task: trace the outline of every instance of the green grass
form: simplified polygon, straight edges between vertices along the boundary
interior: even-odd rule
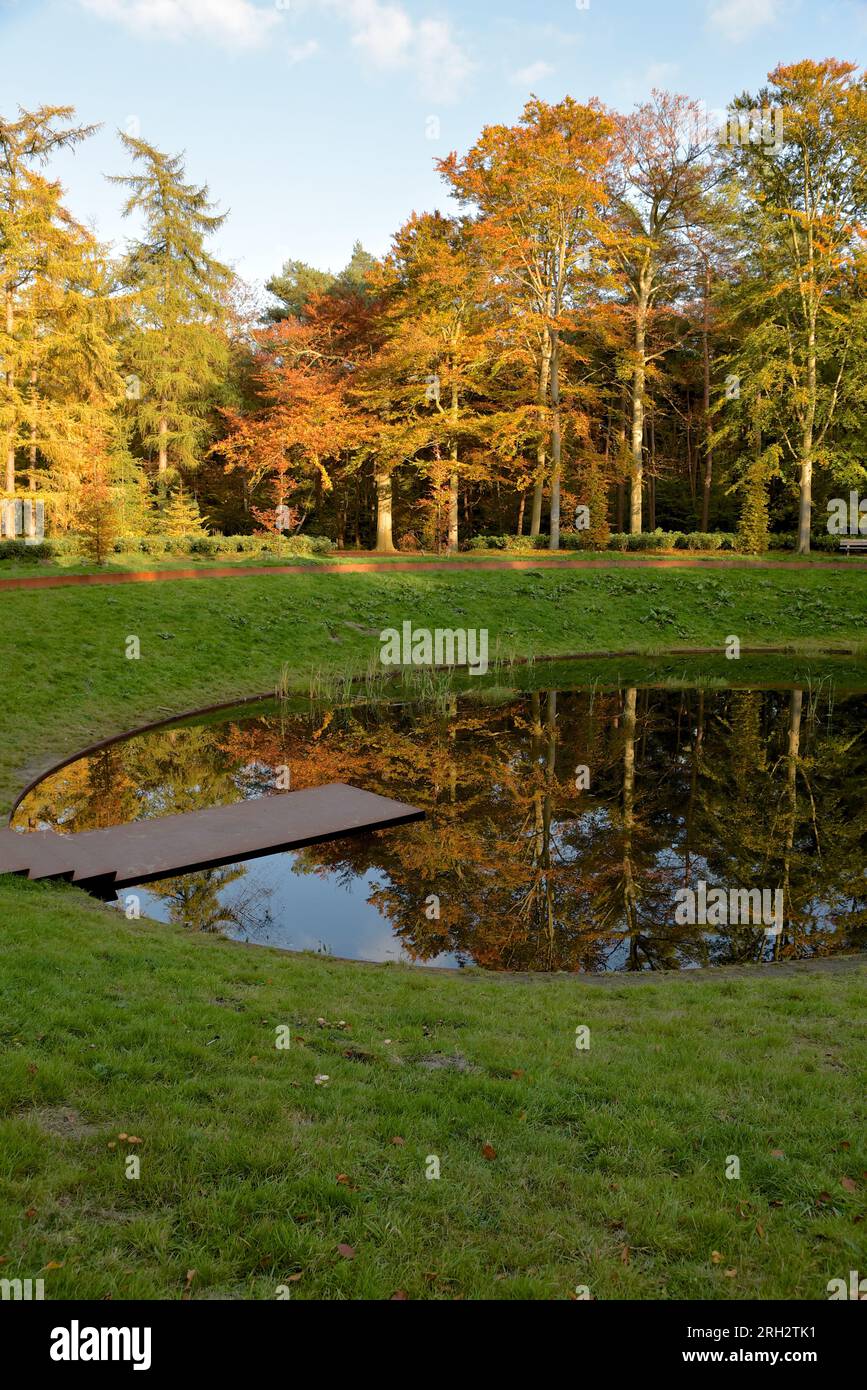
[[[41,577],[197,570],[204,573],[213,568],[237,568],[239,572],[252,568],[317,567],[324,565],[362,563],[464,564],[476,562],[531,560],[592,563],[601,567],[628,566],[641,561],[675,559],[699,562],[709,568],[802,565],[806,563],[819,567],[837,562],[846,557],[825,552],[813,552],[807,557],[784,551],[772,551],[761,556],[751,557],[724,552],[649,551],[643,552],[510,551],[494,550],[438,554],[433,553],[401,552],[388,555],[346,550],[323,556],[257,554],[195,555],[144,555],[140,552],[115,554],[101,566],[74,556],[60,556],[48,562],[30,560],[0,563],[0,578]],[[867,564],[857,557],[845,559],[854,569],[861,564],[867,573]]]
[[[363,966],[251,948],[113,915],[76,890],[0,885],[0,1113],[0,1252],[3,1277],[45,1277],[48,1298],[180,1298],[192,1269],[192,1297],[274,1298],[285,1280],[293,1298],[499,1298],[569,1298],[579,1284],[601,1299],[824,1299],[828,1280],[865,1265],[864,1132],[857,1119],[867,1059],[863,967],[839,960],[819,970],[775,966],[692,978],[523,981],[472,974],[443,977],[394,966]],[[590,1027],[590,1050],[575,1050],[576,1026]],[[125,1177],[127,1154],[142,1160],[139,1180]],[[430,1154],[440,1160],[440,1181],[424,1176]],[[274,1047],[279,1025],[290,1028],[289,1050]],[[740,1160],[740,1179],[724,1177],[730,1155]]]
[[[119,915],[70,888],[0,881],[0,1277],[45,1278],[47,1298],[175,1298],[217,1296],[273,1299],[284,1282],[294,1298],[568,1298],[583,1284],[598,1298],[825,1299],[827,1281],[865,1267],[865,1141],[859,1118],[866,1058],[863,964],[855,960],[659,977],[522,979],[368,966],[241,945]],[[367,671],[383,626],[486,626],[503,656],[721,645],[734,632],[746,646],[791,645],[798,679],[822,675],[821,648],[849,648],[845,677],[863,685],[865,595],[861,574],[801,572],[645,572],[315,576],[11,593],[0,596],[0,795],[7,805],[29,771],[96,739],[170,712],[272,689],[284,667],[288,688],[327,690],[341,671]],[[703,662],[706,680],[786,680],[782,657]],[[677,683],[696,668],[673,655],[653,662],[655,678]],[[520,682],[556,681],[558,667],[525,668]],[[140,637],[142,660],[125,660],[127,635]],[[618,661],[608,673],[646,672],[648,663]],[[590,1051],[575,1051],[577,1026],[590,1026]],[[125,1177],[127,1154],[141,1157],[140,1179]],[[440,1158],[440,1181],[424,1177],[429,1154]],[[290,1027],[291,1048],[275,1049],[277,1026]],[[725,1179],[728,1156],[740,1158],[740,1179]],[[491,684],[515,683],[508,669],[492,673]],[[606,670],[600,662],[581,664],[588,678]]]
[[[784,644],[801,654],[842,648],[858,653],[867,652],[867,582],[859,571],[782,570],[774,571],[608,571],[330,575],[307,573],[187,583],[12,592],[0,595],[0,652],[3,662],[3,697],[0,701],[0,806],[7,806],[29,777],[82,746],[144,722],[201,705],[274,690],[285,666],[289,683],[303,690],[322,673],[364,671],[378,660],[380,630],[410,620],[415,626],[488,628],[491,655],[540,657],[612,650],[643,653],[703,645],[721,652],[730,633],[739,636],[744,648]],[[126,638],[139,637],[141,660],[126,660]]]

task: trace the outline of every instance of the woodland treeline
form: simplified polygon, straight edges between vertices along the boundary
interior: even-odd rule
[[[688,97],[658,91],[627,115],[569,98],[553,106],[532,98],[515,126],[487,126],[469,151],[437,161],[454,212],[413,213],[380,261],[357,244],[347,267],[336,275],[291,259],[258,292],[211,254],[223,220],[208,187],[189,181],[183,158],[122,133],[116,184],[137,233],[120,253],[105,246],[68,208],[50,161],[93,135],[69,107],[45,107],[0,121],[0,496],[44,495],[52,532],[290,532],[329,536],[341,546],[456,548],[476,534],[548,536],[552,550],[579,520],[580,543],[600,547],[615,532],[737,530],[743,550],[764,551],[771,532],[795,532],[802,553],[825,524],[824,501],[864,485],[867,454],[867,77],[855,64],[831,59],[779,66],[761,90],[734,98],[722,133]]]

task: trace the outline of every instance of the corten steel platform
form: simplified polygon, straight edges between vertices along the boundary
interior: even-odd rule
[[[339,782],[301,791],[277,794],[196,812],[139,821],[99,830],[60,836],[52,830],[31,832],[0,830],[0,874],[24,874],[30,879],[66,879],[109,902],[115,899],[120,890],[131,886],[362,833],[420,821],[426,813],[411,806]]]

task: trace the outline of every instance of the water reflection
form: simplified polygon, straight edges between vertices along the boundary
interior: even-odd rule
[[[36,787],[18,809],[15,824],[80,830],[226,803],[272,791],[278,768],[289,765],[293,789],[341,780],[424,807],[426,823],[153,884],[142,894],[144,911],[191,927],[289,947],[331,950],[337,955],[542,971],[664,968],[832,953],[864,944],[867,895],[864,866],[865,695],[842,695],[826,682],[811,690],[604,688],[509,695],[496,702],[453,696],[430,705],[357,705],[287,715],[279,706],[146,734],[71,765]],[[677,921],[678,890],[701,883],[782,891],[782,930],[776,936],[751,923],[702,928]]]

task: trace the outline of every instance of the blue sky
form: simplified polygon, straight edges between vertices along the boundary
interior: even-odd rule
[[[867,65],[867,0],[588,0],[483,0],[0,0],[0,69],[4,73],[2,114],[43,103],[73,104],[84,122],[104,122],[102,131],[75,154],[56,161],[71,208],[105,239],[118,243],[130,229],[118,215],[123,191],[105,183],[103,173],[126,171],[115,131],[126,128],[168,151],[185,150],[190,179],[208,184],[221,209],[230,211],[214,250],[253,283],[260,283],[290,255],[335,270],[346,262],[355,237],[378,255],[411,211],[449,205],[432,159],[469,145],[485,123],[515,120],[531,91],[552,102],[567,94],[628,109],[655,85],[687,93],[716,111],[743,89],[755,90],[777,62],[834,55]]]

